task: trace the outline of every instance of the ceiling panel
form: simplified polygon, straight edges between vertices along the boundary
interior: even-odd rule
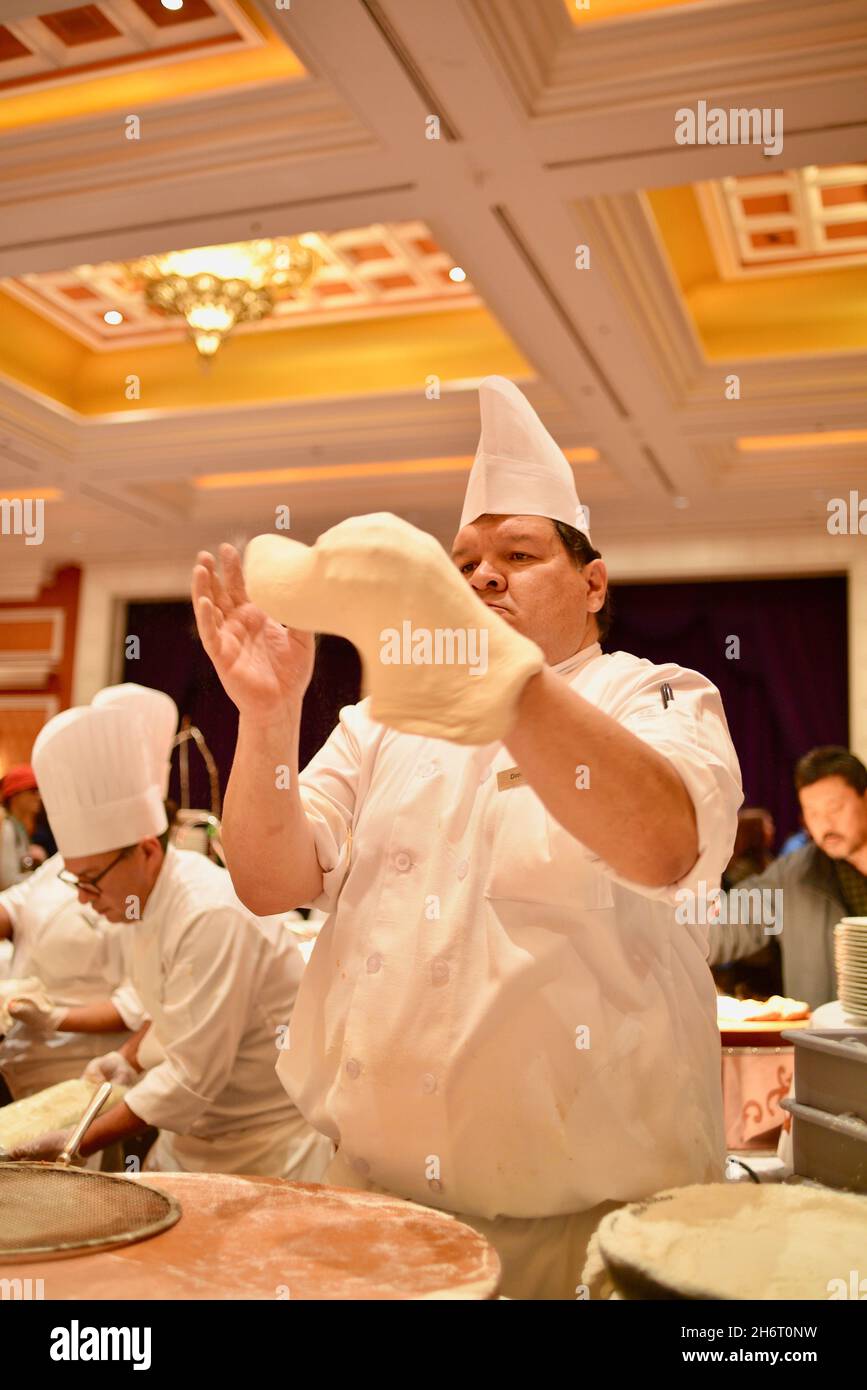
[[[157,0],[100,0],[96,3],[15,19],[8,16],[0,32],[0,93],[20,92],[36,85],[42,90],[59,80],[66,82],[97,72],[104,77],[128,67],[157,63],[182,53],[189,57],[211,52],[217,46],[245,49],[260,47],[261,39],[236,0],[186,0],[181,9],[170,12]]]
[[[416,221],[399,224],[381,224],[331,233],[313,232],[302,235],[302,241],[319,255],[322,262],[309,285],[301,293],[281,299],[267,318],[235,331],[269,332],[294,324],[307,326],[381,317],[392,314],[470,307],[480,302],[469,279],[454,281],[448,277],[456,262],[436,241],[425,222]],[[105,351],[126,347],[179,341],[186,336],[185,324],[159,313],[145,302],[140,283],[125,263],[110,262],[75,267],[65,271],[35,273],[0,282],[0,288],[54,323],[92,350]],[[117,310],[124,315],[121,325],[106,324],[104,314]]]
[[[760,557],[760,533],[799,536],[790,554],[818,563],[830,538],[816,530],[829,492],[866,469],[867,387],[867,13],[862,0],[715,0],[678,4],[504,0],[305,0],[278,10],[271,0],[208,0],[178,21],[148,0],[94,0],[114,31],[72,42],[76,5],[42,5],[65,15],[53,29],[23,0],[0,34],[0,81],[37,76],[0,100],[0,244],[6,276],[0,300],[0,484],[58,487],[46,545],[53,559],[175,555],[268,526],[274,499],[290,504],[306,539],[351,510],[395,510],[444,537],[454,525],[478,430],[478,379],[497,370],[519,382],[568,454],[601,543],[625,559],[649,534],[660,555],[672,539],[697,572],[722,536]],[[232,334],[206,371],[180,328],[145,311],[119,264],[147,251],[301,233],[319,238],[324,264],[307,294],[280,304],[270,322]],[[676,110],[699,99],[736,108],[784,108],[786,149],[777,157],[747,146],[677,146]],[[171,45],[220,41],[227,25],[255,46],[182,61]],[[809,449],[738,451],[738,438],[815,435]],[[142,106],[142,141],[118,139],[118,116]],[[140,377],[141,399],[124,400],[126,374]],[[443,116],[439,140],[428,135],[432,112]],[[447,279],[453,260],[467,272],[460,284]],[[102,319],[115,306],[125,315],[116,328]]]

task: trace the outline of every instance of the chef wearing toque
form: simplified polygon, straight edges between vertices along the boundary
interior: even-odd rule
[[[0,1044],[0,1073],[15,1101],[57,1083],[76,1078],[91,1059],[121,1045],[143,1023],[140,1001],[126,979],[120,926],[108,923],[80,904],[74,889],[57,878],[64,861],[56,854],[32,874],[0,894],[0,937],[11,936],[15,947],[9,975],[23,984],[5,1003],[10,1023]]]
[[[239,737],[225,808],[223,841],[238,894],[254,911],[274,911],[308,901],[330,913],[304,977],[280,1074],[303,1114],[338,1145],[325,1181],[390,1192],[453,1213],[489,1236],[504,1263],[503,1293],[513,1297],[575,1298],[589,1237],[606,1210],[667,1187],[722,1179],[724,1150],[718,1034],[705,928],[676,922],[677,892],[718,881],[734,842],[741,778],[717,690],[697,672],[600,651],[599,624],[606,597],[606,568],[591,547],[571,468],[519,389],[495,376],[480,386],[482,431],[450,563],[431,538],[389,515],[352,519],[333,528],[311,549],[273,536],[248,546],[243,577],[237,553],[223,546],[223,580],[211,556],[201,555],[193,587],[200,633],[224,686],[240,710]],[[312,671],[312,626],[351,637],[359,647],[371,696],[341,710],[338,726],[300,776],[294,776],[301,701]],[[451,660],[426,665],[423,641],[401,667],[382,661],[371,633],[401,632],[407,619],[414,634],[473,626],[487,658],[476,672]],[[275,765],[292,768],[291,787],[275,792]]]
[[[169,697],[140,687],[122,687],[99,696],[92,706],[67,710],[48,722],[37,737],[32,755],[52,830],[65,864],[64,879],[76,882],[80,900],[110,921],[123,923],[129,976],[151,1023],[129,1043],[90,1064],[85,1074],[130,1087],[125,1097],[93,1122],[80,1149],[83,1157],[154,1125],[161,1131],[147,1166],[163,1170],[239,1172],[318,1180],[331,1151],[329,1142],[311,1130],[287,1096],[275,1072],[279,1041],[285,1032],[303,966],[297,947],[280,921],[257,921],[236,899],[228,874],[203,856],[169,846],[164,798],[166,766],[178,712]],[[54,1133],[27,1147],[26,1156],[51,1157],[61,1146],[63,1136]],[[150,1070],[139,1045],[151,1038]]]

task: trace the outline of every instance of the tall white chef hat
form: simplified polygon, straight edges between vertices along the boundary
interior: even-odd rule
[[[76,858],[118,849],[148,837],[160,835],[168,828],[161,787],[154,774],[153,760],[129,710],[89,706],[69,709],[49,720],[36,737],[31,758],[51,828],[62,856]]]
[[[167,794],[170,771],[171,744],[177,730],[179,713],[175,702],[165,692],[133,683],[104,687],[93,697],[92,705],[101,708],[118,708],[128,711],[138,724],[140,735],[153,759],[154,778],[161,787],[163,796]]]
[[[580,531],[589,539],[589,520],[578,498],[572,469],[564,455],[520,390],[511,382],[500,376],[489,376],[480,383],[481,436],[468,482],[460,524],[461,528],[484,514],[503,515],[537,515],[560,521]]]

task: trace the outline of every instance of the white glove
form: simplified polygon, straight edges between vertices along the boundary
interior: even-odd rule
[[[82,1079],[96,1083],[101,1083],[107,1080],[118,1086],[130,1087],[137,1083],[139,1075],[133,1067],[119,1051],[113,1051],[90,1061],[82,1074]]]
[[[44,992],[41,980],[36,976],[7,979],[0,981],[0,1033],[6,1034],[14,1023],[8,1011],[8,1003],[10,999],[26,997],[34,993]]]
[[[9,1159],[16,1161],[26,1161],[51,1162],[56,1160],[73,1131],[72,1127],[64,1129],[48,1131],[34,1139],[13,1146],[9,1153]]]
[[[19,995],[7,1001],[6,1008],[11,1019],[24,1024],[34,1030],[43,1033],[55,1033],[69,1011],[67,1006],[57,1005],[42,991]]]

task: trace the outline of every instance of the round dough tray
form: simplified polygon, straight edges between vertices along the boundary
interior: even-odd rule
[[[54,1261],[49,1268],[39,1255],[14,1266],[17,1277],[43,1278],[51,1300],[280,1300],[496,1300],[501,1267],[495,1250],[482,1235],[446,1213],[384,1195],[272,1178],[212,1173],[148,1173],[121,1178],[130,1188],[179,1199],[182,1219],[152,1239],[100,1251],[80,1250],[78,1259]],[[0,1278],[6,1272],[0,1259]]]
[[[620,1208],[604,1217],[595,1233],[599,1251],[617,1292],[624,1299],[756,1300],[827,1299],[834,1281],[860,1265],[867,1245],[867,1198],[808,1185],[721,1183],[674,1189]]]

